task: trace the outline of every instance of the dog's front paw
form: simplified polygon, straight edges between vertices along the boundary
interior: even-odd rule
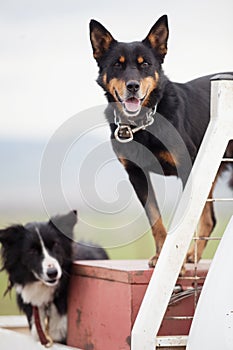
[[[197,262],[201,259],[201,255],[198,251],[197,254],[194,249],[195,248],[191,248],[188,252],[186,256],[186,262],[189,263],[193,263]]]
[[[179,276],[180,277],[184,277],[186,273],[186,269],[184,264],[183,264],[180,271]]]
[[[158,259],[158,255],[156,254],[155,256],[151,257],[149,261],[148,260],[148,264],[150,268],[154,268],[156,264]]]
[[[150,268],[154,268],[157,262],[159,255],[156,254],[155,256],[151,257],[149,261],[148,260],[148,264]],[[184,264],[183,264],[180,271],[179,276],[181,277],[185,275],[186,269]]]
[[[189,263],[194,263],[195,259],[194,255],[194,251],[191,250],[187,253],[186,258],[186,262]]]

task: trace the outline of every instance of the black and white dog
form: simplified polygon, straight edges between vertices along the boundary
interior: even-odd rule
[[[44,345],[51,346],[53,341],[65,343],[67,330],[67,299],[69,280],[73,260],[85,260],[108,259],[107,253],[101,247],[93,245],[87,245],[73,242],[73,230],[77,220],[77,214],[75,210],[65,215],[60,215],[53,217],[47,222],[39,223],[35,222],[24,225],[16,225],[0,230],[0,242],[2,245],[1,255],[2,259],[2,269],[7,271],[9,278],[9,285],[6,292],[15,287],[17,296],[17,302],[20,309],[26,314],[32,334],[37,339]]]

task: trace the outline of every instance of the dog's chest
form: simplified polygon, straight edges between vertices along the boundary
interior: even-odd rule
[[[51,337],[53,341],[58,342],[64,341],[66,339],[67,329],[67,318],[66,314],[64,315],[60,315],[57,310],[56,306],[52,303],[47,307],[40,307],[39,310],[39,315],[41,326],[44,332],[46,332],[45,327],[46,322],[45,321],[47,317],[48,321],[48,333],[50,337]],[[35,323],[34,317],[32,317],[31,324],[32,325],[31,329],[31,333],[35,340],[38,340],[38,332]]]
[[[27,304],[31,304],[35,306],[41,307],[42,305],[46,305],[52,301],[54,296],[54,294],[56,287],[47,286],[40,281],[39,281],[28,284],[24,285],[26,286],[18,285],[16,287],[16,291],[22,298],[24,303]]]
[[[25,304],[30,304],[38,307],[39,315],[40,320],[42,329],[45,331],[45,321],[47,317],[49,324],[49,336],[55,341],[60,342],[66,340],[67,326],[67,318],[66,314],[62,315],[58,312],[56,307],[53,302],[56,287],[51,287],[44,285],[42,282],[38,281],[23,286],[19,285],[16,286],[16,292],[20,295],[22,299]],[[38,334],[35,323],[34,316],[32,316],[31,323],[31,332],[33,337],[38,341]]]
[[[182,169],[183,166],[191,166],[190,156],[183,141],[175,128],[171,125],[163,118],[157,117],[157,119],[153,126],[148,130],[143,130],[136,134],[134,140],[127,143],[118,142],[115,138],[112,138],[112,143],[113,149],[119,159],[126,169],[133,164],[143,169],[146,169],[155,173],[168,176],[171,175],[179,176],[177,173],[178,169]]]

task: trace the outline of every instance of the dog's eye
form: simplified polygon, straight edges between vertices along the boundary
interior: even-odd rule
[[[32,255],[38,255],[40,253],[40,249],[37,247],[31,247],[29,250],[29,254]]]
[[[122,62],[121,64],[118,60],[117,62],[115,62],[113,66],[117,68],[121,68],[122,66]]]
[[[149,65],[149,63],[145,61],[143,61],[140,65],[141,68],[147,68]]]

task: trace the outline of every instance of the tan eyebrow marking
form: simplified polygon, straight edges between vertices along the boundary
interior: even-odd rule
[[[141,64],[144,62],[144,58],[141,56],[140,55],[137,59],[138,63]]]
[[[119,62],[122,63],[126,62],[125,61],[125,57],[124,56],[120,56],[119,58]]]

